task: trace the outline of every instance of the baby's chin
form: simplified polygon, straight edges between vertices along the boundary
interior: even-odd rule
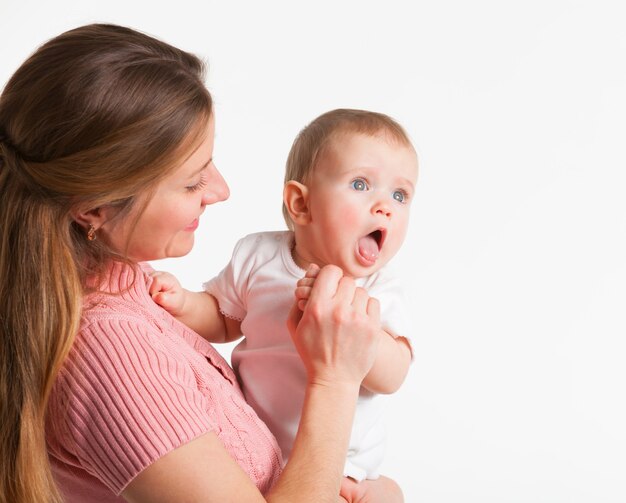
[[[345,256],[339,257],[333,257],[329,256],[323,257],[327,260],[322,260],[320,256],[311,261],[307,261],[307,263],[314,263],[321,268],[327,265],[334,265],[341,268],[345,276],[356,278],[360,278],[369,276],[377,272],[387,264],[391,258],[386,256],[386,254],[381,254],[378,258],[369,265],[365,265],[355,257],[348,257],[347,260]],[[307,267],[302,267],[299,263],[298,266],[306,270]]]
[[[345,275],[354,278],[360,278],[369,276],[379,271],[389,261],[387,260],[378,259],[372,264],[368,266],[365,266],[358,263],[352,264],[348,264],[340,265]]]

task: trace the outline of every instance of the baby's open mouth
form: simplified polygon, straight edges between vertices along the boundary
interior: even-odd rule
[[[382,230],[378,229],[369,234],[376,242],[379,250],[383,247],[382,246],[384,235]]]
[[[387,232],[383,229],[377,229],[359,239],[357,246],[357,256],[362,264],[366,266],[373,265],[377,260],[383,245],[385,238]]]

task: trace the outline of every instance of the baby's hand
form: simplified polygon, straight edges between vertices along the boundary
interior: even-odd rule
[[[156,271],[151,274],[153,280],[149,288],[149,293],[154,301],[175,317],[181,315],[185,304],[186,292],[181,286],[179,282],[175,276],[167,272],[160,271]]]
[[[321,268],[315,264],[311,264],[307,270],[305,276],[297,282],[297,285],[295,290],[295,294],[297,301],[298,309],[303,310],[310,295],[314,282]]]

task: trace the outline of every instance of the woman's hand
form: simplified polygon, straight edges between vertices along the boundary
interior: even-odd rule
[[[289,314],[288,325],[293,340],[306,368],[310,381],[323,384],[340,383],[360,384],[362,380],[373,364],[377,349],[380,326],[378,300],[369,297],[365,290],[356,286],[352,278],[344,277],[341,269],[335,266],[326,266],[320,270],[317,266],[312,266],[303,280],[303,284],[299,284],[300,296],[296,290],[296,301]]]

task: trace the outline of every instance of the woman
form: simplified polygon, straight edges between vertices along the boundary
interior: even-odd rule
[[[2,306],[0,329],[0,501],[13,503],[55,501],[105,502],[236,501],[336,501],[359,383],[374,361],[378,305],[335,268],[325,268],[318,274],[304,312],[292,308],[288,323],[309,376],[306,401],[294,451],[284,470],[274,438],[243,399],[231,369],[208,343],[158,308],[149,298],[150,270],[145,261],[184,255],[193,247],[193,235],[205,206],[228,198],[228,188],[212,161],[215,119],[209,94],[203,84],[202,63],[195,57],[138,32],[118,26],[90,25],[66,32],[43,45],[13,75],[0,97],[0,287]]]

